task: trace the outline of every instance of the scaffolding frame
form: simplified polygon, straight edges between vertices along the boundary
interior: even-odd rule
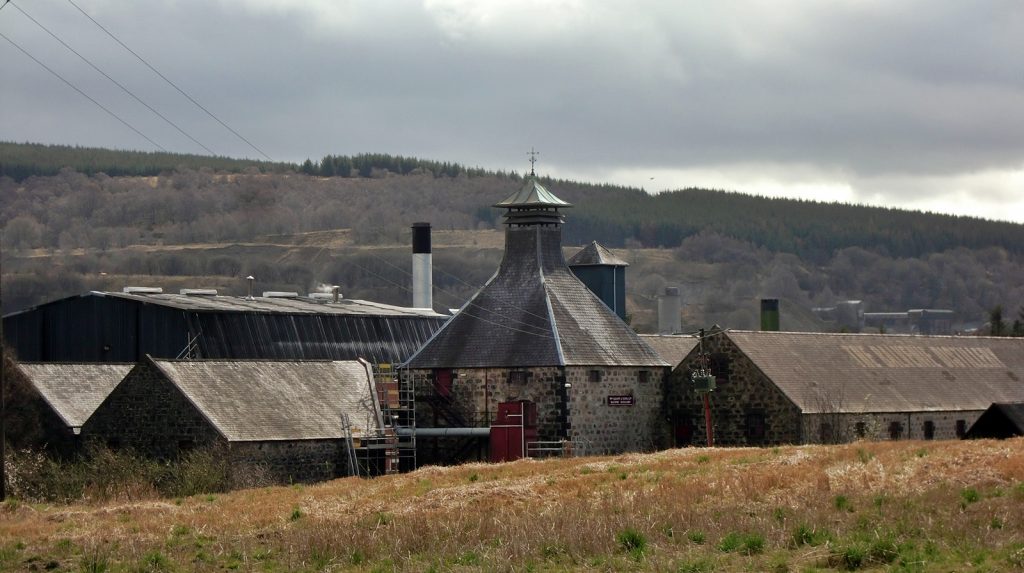
[[[374,380],[384,421],[382,446],[385,450],[385,473],[389,474],[415,470],[417,466],[417,447],[415,434],[416,422],[416,406],[414,382],[406,370],[401,370],[388,363],[373,364]]]

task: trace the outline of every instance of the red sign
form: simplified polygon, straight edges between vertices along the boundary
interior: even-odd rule
[[[607,398],[607,402],[608,406],[633,406],[635,403],[634,396],[630,395],[609,395]]]

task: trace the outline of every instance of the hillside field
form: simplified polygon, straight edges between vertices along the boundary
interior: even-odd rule
[[[821,571],[825,570],[1024,571],[1024,438],[1000,442],[864,442],[847,445],[722,449],[679,449],[650,454],[424,468],[411,473],[372,479],[348,478],[321,484],[257,489],[179,499],[157,499],[135,490],[112,502],[51,505],[7,501],[0,511],[0,567],[4,570],[107,571],[657,571]]]

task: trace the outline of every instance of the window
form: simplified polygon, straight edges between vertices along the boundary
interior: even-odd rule
[[[889,428],[890,440],[897,440],[901,439],[903,431],[903,424],[897,421],[890,422]]]
[[[527,371],[523,370],[514,370],[509,372],[508,379],[509,383],[517,384],[524,384],[528,382],[531,377],[531,373]]]
[[[955,430],[957,438],[964,438],[966,435],[966,421],[962,419],[956,420],[955,425]]]
[[[644,384],[649,382],[651,377],[651,371],[647,370],[642,370],[638,372],[638,383]]]
[[[930,440],[934,439],[935,429],[935,423],[931,420],[926,420],[923,425],[923,434],[925,440]]]
[[[746,412],[746,435],[748,443],[759,443],[763,441],[766,435],[765,420],[765,415],[763,411],[757,410]]]
[[[602,379],[602,370],[589,370],[588,373],[588,380],[591,382],[600,382]]]
[[[434,389],[437,394],[442,397],[447,397],[451,396],[453,377],[453,371],[449,369],[440,369],[434,371]]]
[[[710,367],[712,375],[716,378],[716,383],[721,384],[729,381],[730,371],[730,357],[725,353],[713,353],[710,358]]]
[[[855,423],[855,430],[857,438],[864,438],[867,432],[866,423],[862,421]]]

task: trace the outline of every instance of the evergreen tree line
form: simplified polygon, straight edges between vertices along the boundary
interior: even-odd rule
[[[4,197],[0,225],[16,219],[15,234],[21,247],[60,247],[60,232],[82,235],[86,228],[102,242],[110,234],[114,244],[171,240],[177,242],[225,239],[250,239],[257,235],[352,227],[365,236],[391,233],[377,215],[393,220],[400,214],[414,220],[430,220],[454,228],[490,227],[499,224],[501,214],[489,206],[516,188],[520,175],[390,154],[327,155],[318,162],[306,161],[301,166],[176,154],[132,152],[62,146],[0,143],[0,173],[23,185],[0,184]],[[710,231],[777,252],[792,253],[817,264],[825,262],[839,249],[856,246],[894,257],[918,257],[959,247],[974,249],[1001,247],[1014,254],[1024,253],[1024,225],[895,209],[762,197],[704,189],[688,189],[652,195],[638,189],[561,180],[541,179],[554,193],[576,205],[568,211],[567,240],[581,244],[595,239],[609,247],[675,248],[699,232]],[[161,176],[155,187],[120,175]],[[69,204],[82,221],[65,220],[61,203]],[[95,206],[105,213],[102,220],[89,219]],[[303,176],[323,177],[336,183],[323,185]],[[255,173],[277,173],[272,179],[253,178]],[[263,208],[259,220],[250,222],[251,211]],[[42,179],[26,185],[26,172]],[[216,173],[236,173],[237,177],[218,177]],[[14,192],[21,187],[33,189],[26,194]],[[221,218],[228,224],[212,228]]]

